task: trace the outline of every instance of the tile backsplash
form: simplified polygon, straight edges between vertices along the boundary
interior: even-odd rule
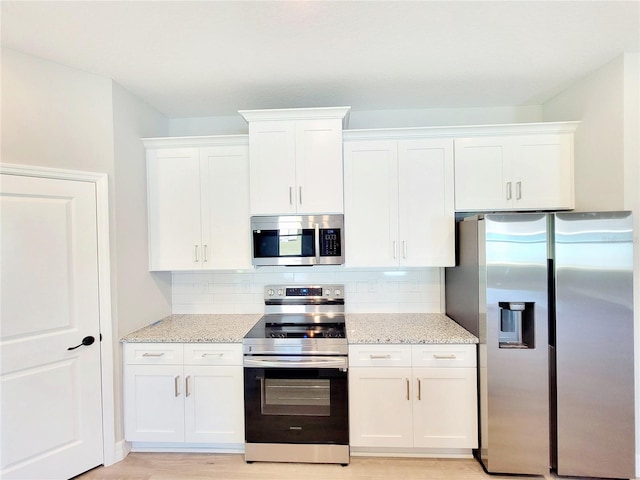
[[[399,270],[373,269],[347,269],[337,266],[316,266],[312,267],[261,267],[254,270],[202,272],[173,272],[172,277],[172,313],[262,313],[264,309],[264,285],[276,284],[345,284],[345,309],[351,313],[409,313],[413,312],[444,313],[444,272],[442,268],[430,268]]]

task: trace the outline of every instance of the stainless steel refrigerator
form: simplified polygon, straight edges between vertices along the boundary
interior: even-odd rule
[[[629,212],[572,213],[546,213],[491,214],[467,218],[457,223],[457,266],[445,269],[446,314],[479,337],[478,361],[480,436],[478,458],[490,473],[543,474],[553,469],[563,476],[635,478],[633,278],[633,240],[632,217]]]

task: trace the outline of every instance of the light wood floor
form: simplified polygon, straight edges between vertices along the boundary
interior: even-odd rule
[[[242,454],[157,453],[131,453],[123,461],[109,467],[99,467],[75,478],[79,480],[188,480],[220,479],[231,480],[408,480],[490,480],[507,479],[548,480],[558,478],[553,475],[539,476],[510,476],[487,475],[476,460],[466,459],[383,458],[377,457],[352,457],[350,466],[307,464],[258,462],[251,464],[245,463]]]

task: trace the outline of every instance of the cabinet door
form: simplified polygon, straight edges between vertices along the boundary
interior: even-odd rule
[[[184,413],[183,380],[183,365],[126,365],[124,380],[124,411],[125,437],[126,441],[155,442],[184,442]]]
[[[402,140],[398,142],[399,182],[399,250],[400,266],[450,266],[455,264],[455,233],[453,167],[453,139],[419,139],[417,140]]]
[[[185,383],[185,441],[190,442],[213,443],[244,443],[243,366],[184,366]]]
[[[168,148],[148,150],[147,161],[149,252],[150,270],[181,270],[200,269],[202,264],[201,237],[201,205],[199,152],[197,148]]]
[[[459,211],[481,211],[505,209],[509,206],[507,182],[510,174],[507,170],[506,159],[507,152],[502,137],[482,137],[478,138],[455,139],[455,209]],[[515,187],[511,185],[511,190]]]
[[[565,209],[574,207],[573,170],[573,136],[569,134],[531,134],[525,135],[503,136],[455,139],[455,210],[462,211]]]
[[[362,367],[356,367],[349,370],[350,434],[350,445],[356,447],[413,447],[412,403],[411,398],[411,367],[372,368]]]
[[[291,121],[254,121],[249,123],[250,200],[251,215],[285,214],[296,213],[295,147],[295,123]]]
[[[248,147],[241,145],[219,146],[202,148],[200,153],[202,168],[202,191],[203,269],[242,269],[251,268],[250,220],[249,197],[249,172]]]
[[[513,186],[513,206],[517,209],[562,209],[574,207],[572,135],[554,135],[537,135],[519,136],[509,140],[512,145],[511,166]]]
[[[345,198],[345,263],[347,267],[397,266],[399,261],[398,226],[398,176],[397,143],[393,141],[360,141],[346,143],[344,148],[345,166],[344,182]]]
[[[476,388],[476,368],[446,368],[414,367],[415,394],[413,411],[414,423],[414,446],[428,448],[477,448],[477,411]]]
[[[295,133],[296,151],[296,188],[297,212],[307,214],[318,213],[322,214],[331,213],[343,213],[343,173],[342,140],[342,124],[340,119],[331,119],[327,120],[306,120],[296,121]]]

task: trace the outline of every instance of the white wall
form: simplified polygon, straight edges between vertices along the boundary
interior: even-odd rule
[[[578,120],[582,121],[575,134],[575,180],[576,210],[614,210],[624,208],[624,108],[624,57],[620,56],[562,93],[544,105],[544,121]]]
[[[113,83],[113,129],[114,159],[113,192],[114,207],[113,211],[112,248],[113,317],[117,320],[114,335],[118,339],[130,332],[167,315],[171,312],[171,278],[169,273],[149,273],[148,268],[148,244],[146,198],[146,153],[140,137],[168,135],[168,122],[164,116],[132,95],[118,84]],[[122,399],[122,345],[118,342],[115,351],[115,398]],[[121,421],[116,422],[116,439],[125,438]],[[122,419],[122,402],[116,401],[116,419]]]
[[[635,326],[636,408],[636,473],[640,476],[640,240],[640,57],[640,53],[622,55],[586,77],[544,105],[544,121],[555,121],[580,119],[581,123],[575,134],[575,152],[576,210],[611,210],[622,209],[631,210],[634,214],[634,292]]]
[[[467,108],[410,109],[396,110],[363,111],[351,110],[349,114],[348,129],[420,127],[489,124],[526,123],[542,121],[542,106],[520,106],[518,107]],[[249,131],[247,124],[240,115],[221,117],[210,117],[178,118],[170,120],[170,136],[192,136],[234,134],[245,134]]]
[[[367,111],[352,111],[350,115],[349,129],[384,128],[427,127],[436,126],[482,125],[498,124],[542,122],[542,108],[539,104],[532,106],[514,106],[498,107],[414,109]]]
[[[110,244],[112,295],[112,320],[114,343],[114,374],[116,416],[114,420],[117,440],[123,438],[122,425],[121,349],[118,340],[121,335],[171,312],[170,275],[150,275],[147,260],[145,151],[139,139],[144,136],[168,135],[168,122],[166,118],[128,93],[110,80],[7,49],[2,49],[2,102],[1,109],[2,143],[1,150],[2,162],[93,172],[107,173],[109,178]]]
[[[114,180],[116,252],[116,270],[113,275],[117,278],[118,290],[117,294],[118,336],[123,335],[148,324],[171,311],[170,273],[148,273],[148,240],[146,182],[146,151],[140,139],[145,137],[168,135],[168,123],[165,117],[114,82],[113,88],[114,158]]]
[[[91,74],[81,73],[76,70],[3,48],[1,52],[2,72],[2,144],[1,148],[2,162],[107,173],[111,181],[113,172],[113,136],[111,80]]]

